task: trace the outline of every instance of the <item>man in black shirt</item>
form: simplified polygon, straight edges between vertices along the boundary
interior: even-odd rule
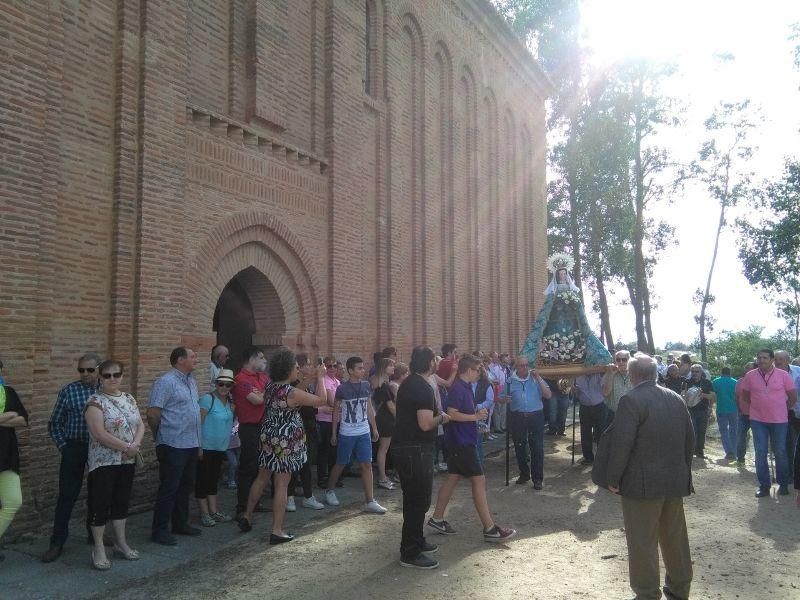
[[[409,367],[411,374],[399,387],[396,402],[396,421],[392,441],[392,458],[400,478],[403,495],[403,524],[400,550],[402,566],[429,569],[437,568],[439,563],[423,553],[437,551],[436,545],[426,542],[423,532],[425,517],[431,503],[433,475],[433,455],[438,426],[448,423],[449,417],[437,410],[433,389],[428,379],[435,371],[435,355],[429,347],[419,346],[413,350]]]

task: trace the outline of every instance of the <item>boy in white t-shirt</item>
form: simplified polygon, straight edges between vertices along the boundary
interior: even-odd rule
[[[331,470],[325,497],[326,503],[334,507],[340,504],[333,489],[346,466],[354,454],[361,467],[361,477],[365,495],[364,511],[377,514],[383,514],[387,511],[374,498],[372,464],[372,442],[378,441],[378,432],[375,420],[375,415],[371,400],[371,390],[368,382],[364,381],[365,371],[363,360],[359,357],[353,356],[348,359],[346,365],[349,378],[338,386],[335,393],[332,427],[331,444],[337,447],[336,463]]]

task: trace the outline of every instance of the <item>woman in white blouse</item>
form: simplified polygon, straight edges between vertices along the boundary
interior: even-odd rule
[[[119,390],[124,368],[120,361],[108,360],[98,365],[101,387],[88,401],[84,412],[90,435],[88,454],[90,523],[94,542],[92,553],[92,566],[99,570],[107,570],[112,566],[106,555],[103,540],[103,535],[107,521],[111,520],[115,538],[114,553],[128,560],[138,560],[138,552],[130,548],[126,540],[125,527],[134,476],[136,458],[144,433],[144,424],[133,396]]]

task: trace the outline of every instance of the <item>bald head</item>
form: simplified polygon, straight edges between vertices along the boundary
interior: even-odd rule
[[[658,376],[657,363],[653,357],[643,353],[638,353],[628,360],[628,370],[631,384],[634,386],[646,381],[656,381]]]

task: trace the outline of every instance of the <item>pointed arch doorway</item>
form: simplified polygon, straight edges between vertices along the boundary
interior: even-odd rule
[[[282,343],[283,337],[286,333],[286,312],[276,289],[268,277],[257,268],[250,266],[238,272],[223,288],[216,306],[213,319],[213,329],[216,334],[217,343],[227,346],[230,351],[230,359],[226,366],[236,371],[243,365],[242,354],[247,345],[258,346],[268,358]]]

